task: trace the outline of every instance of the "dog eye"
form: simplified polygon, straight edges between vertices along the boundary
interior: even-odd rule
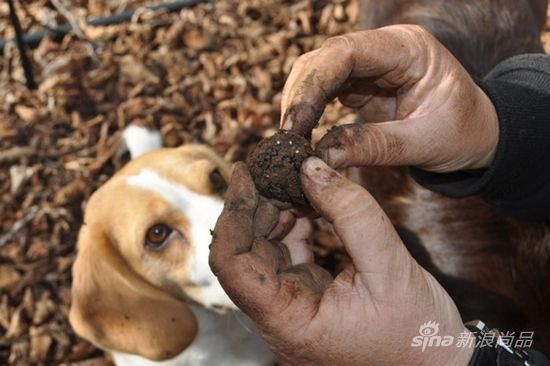
[[[227,184],[224,178],[218,169],[216,168],[210,173],[210,177],[209,177],[212,188],[215,192],[221,195],[222,195],[226,192],[227,188]]]
[[[171,228],[164,224],[156,224],[149,229],[146,234],[146,247],[151,250],[159,250],[163,248],[166,244],[169,241],[167,240],[172,232]]]

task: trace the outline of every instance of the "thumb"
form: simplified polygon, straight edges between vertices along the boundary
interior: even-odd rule
[[[430,135],[424,132],[422,120],[395,121],[374,123],[351,124],[334,127],[321,139],[317,146],[317,154],[333,168],[342,168],[352,166],[377,166],[381,165],[388,166],[421,166],[426,163],[429,150],[436,144],[430,144],[427,136],[438,135],[432,131]]]
[[[311,156],[303,163],[301,170],[301,180],[305,194],[315,209],[331,222],[351,258],[357,272],[370,292],[384,293],[388,288],[395,287],[396,281],[410,273],[410,269],[414,262],[402,242],[389,219],[375,200],[364,188],[350,181],[328,166],[320,159]]]

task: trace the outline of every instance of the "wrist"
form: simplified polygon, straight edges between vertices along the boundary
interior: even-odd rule
[[[473,355],[475,350],[475,342],[471,342],[461,345],[456,344],[442,355],[443,357],[439,364],[443,365],[447,365],[468,366]],[[468,334],[471,339],[475,339],[475,335],[470,331],[466,328],[464,328],[460,336],[466,338]]]
[[[478,138],[480,148],[478,152],[477,157],[467,169],[479,169],[488,168],[493,162],[499,139],[499,126],[498,117],[495,106],[487,95],[477,86],[476,86],[478,97],[479,109],[477,112],[479,128],[480,133],[477,138]]]
[[[456,347],[458,351],[454,356],[453,360],[451,361],[454,361],[448,364],[457,365],[462,365],[466,366],[469,365],[470,361],[471,360],[475,350],[475,343],[471,343],[473,344],[466,345],[465,347]],[[464,331],[470,333],[472,337],[476,338],[474,334],[470,332],[469,332],[465,327]]]
[[[410,364],[443,365],[468,366],[475,351],[475,334],[464,327],[454,335],[452,335],[453,343],[447,346],[429,347],[421,354],[419,359]]]

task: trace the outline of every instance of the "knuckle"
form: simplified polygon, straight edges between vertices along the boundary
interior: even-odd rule
[[[412,45],[415,45],[415,47],[411,47],[411,50],[414,51],[413,57],[418,57],[426,54],[428,50],[433,49],[438,42],[437,40],[428,29],[422,26],[418,25],[409,25],[404,29],[413,42],[409,43]]]
[[[431,37],[431,33],[424,27],[421,25],[412,24],[408,24],[406,25],[402,25],[398,26],[401,31],[406,34],[416,39],[421,39],[427,37]]]
[[[411,33],[421,36],[425,36],[426,35],[430,33],[422,26],[420,25],[408,25],[407,27]]]
[[[353,48],[353,43],[351,38],[347,35],[340,35],[332,37],[331,37],[324,41],[322,45],[322,47],[338,48],[345,49],[349,49]]]
[[[396,71],[399,74],[408,75],[409,83],[414,83],[421,79],[426,74],[426,67],[430,60],[430,51],[433,47],[433,37],[424,27],[417,25],[405,25],[400,28],[396,34],[397,40],[406,46],[404,56]]]
[[[364,189],[354,185],[344,191],[335,203],[334,207],[333,222],[336,224],[351,223],[356,224],[356,219],[364,216],[368,216],[372,211],[372,200]]]
[[[363,137],[364,145],[367,151],[372,158],[372,165],[385,165],[387,164],[392,165],[403,153],[405,149],[405,146],[402,140],[395,136],[375,126],[363,130]]]
[[[329,38],[323,42],[322,47],[324,49],[330,49],[337,50],[339,55],[346,58],[352,58],[355,50],[355,43],[353,38],[348,35],[341,35]]]

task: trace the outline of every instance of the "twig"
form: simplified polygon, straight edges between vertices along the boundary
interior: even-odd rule
[[[19,20],[17,16],[16,11],[13,0],[8,0],[8,4],[10,11],[10,19],[14,28],[15,32],[15,37],[17,45],[19,50],[21,62],[24,71],[26,82],[27,87],[32,90],[36,89],[37,85],[34,80],[32,72],[32,68],[29,60],[26,53],[25,43],[23,37],[23,32]]]
[[[72,30],[75,34],[80,40],[86,41],[85,48],[92,59],[98,64],[100,63],[100,59],[95,50],[95,48],[91,41],[87,39],[79,24],[79,22],[76,18],[71,12],[61,1],[57,0],[51,0],[51,2],[57,10],[68,22]]]
[[[73,14],[58,0],[50,0],[52,4],[58,11],[67,20],[73,31],[79,39],[85,39],[85,36],[77,20]]]
[[[7,150],[0,151],[0,164],[12,161],[18,159],[22,157],[27,157],[33,154],[35,150],[29,147],[19,146],[15,146]]]
[[[21,219],[15,222],[13,226],[4,234],[0,238],[0,247],[1,247],[8,243],[19,230],[20,230],[27,224],[34,219],[39,211],[38,206],[32,206],[29,210],[27,214]]]
[[[20,2],[19,5],[24,14],[24,16],[30,19],[31,21],[31,25],[35,25],[37,24],[51,32],[55,32],[55,27],[50,25],[48,23],[36,18],[30,11],[27,6],[24,2]]]
[[[72,30],[71,25],[69,24],[62,24],[56,27],[54,32],[48,30],[25,34],[24,41],[30,46],[36,46],[44,37],[49,36],[54,39],[58,39]],[[135,10],[129,9],[120,13],[114,14],[104,17],[91,19],[87,21],[87,25],[92,26],[104,26],[118,24],[132,19],[132,16]],[[155,11],[164,10],[171,12],[180,10],[185,7],[193,6],[211,0],[176,0],[170,3],[163,3],[149,6],[147,7]],[[2,52],[7,42],[12,40],[0,40],[0,52]]]
[[[117,8],[115,12],[115,13],[119,13],[125,11],[128,5],[128,0],[122,0],[124,1],[119,1],[118,7]]]

